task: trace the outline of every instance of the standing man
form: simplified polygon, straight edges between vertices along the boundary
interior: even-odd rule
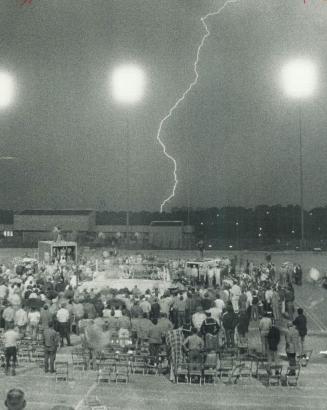
[[[268,346],[268,362],[269,370],[273,361],[276,367],[278,364],[278,347],[280,340],[280,331],[277,326],[273,323],[271,327],[267,336]]]
[[[23,336],[25,336],[26,328],[28,320],[27,314],[25,310],[23,308],[19,308],[15,313],[14,322],[15,322],[15,326],[17,326],[20,334]]]
[[[259,324],[259,328],[262,346],[262,351],[263,355],[266,355],[268,351],[268,335],[270,330],[272,326],[272,321],[268,315],[269,314],[265,313],[263,318],[260,320]]]
[[[32,336],[32,339],[35,340],[37,339],[38,330],[39,326],[40,318],[40,312],[35,308],[33,306],[31,312],[28,313],[28,322],[29,330]]]
[[[285,335],[286,345],[286,352],[289,362],[289,366],[292,367],[296,366],[296,354],[298,350],[299,340],[299,334],[297,330],[294,326],[292,322],[288,322],[287,328],[288,326],[288,328]],[[290,374],[295,374],[295,371],[292,370]]]
[[[15,375],[15,370],[17,359],[17,342],[20,338],[20,337],[19,333],[15,330],[14,331],[14,326],[12,322],[11,324],[7,325],[9,326],[8,330],[4,333],[4,339],[5,355],[6,363],[5,372],[7,376],[9,372],[10,363],[11,359],[13,364],[12,371],[12,375]]]
[[[2,316],[5,322],[5,330],[12,328],[13,323],[14,325],[14,320],[15,312],[12,306],[10,305],[3,310]]]
[[[307,334],[307,320],[302,308],[298,308],[297,311],[298,315],[293,322],[299,334],[300,338],[300,347],[301,351],[300,353],[302,357],[305,357],[304,350],[304,343],[305,337]]]
[[[68,310],[66,308],[66,304],[62,302],[61,307],[58,311],[56,316],[58,323],[58,328],[61,340],[61,347],[65,346],[64,345],[64,338],[66,338],[68,347],[69,346],[71,346],[70,337],[70,327],[69,322],[70,314]]]
[[[55,372],[54,368],[54,364],[56,357],[56,352],[59,345],[60,337],[58,333],[53,329],[53,322],[48,322],[48,326],[44,328],[43,336],[44,350],[44,367],[45,373],[49,372],[49,366],[50,368],[50,374]]]

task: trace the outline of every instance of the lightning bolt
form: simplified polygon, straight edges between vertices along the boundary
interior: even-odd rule
[[[182,95],[169,110],[167,115],[163,117],[159,124],[159,127],[157,133],[156,138],[158,142],[161,146],[164,154],[169,160],[173,162],[173,167],[174,183],[172,191],[170,195],[161,203],[160,208],[161,214],[165,205],[175,196],[175,192],[178,184],[177,171],[177,163],[175,158],[167,152],[166,146],[160,137],[162,129],[166,121],[171,117],[173,113],[197,83],[199,78],[198,65],[200,57],[200,53],[207,39],[210,35],[210,31],[205,21],[210,17],[219,15],[230,3],[235,3],[240,0],[227,0],[217,11],[209,13],[201,17],[201,22],[205,30],[205,32],[197,49],[196,58],[193,66],[194,70],[195,77],[193,81],[189,84],[188,88],[184,91]]]

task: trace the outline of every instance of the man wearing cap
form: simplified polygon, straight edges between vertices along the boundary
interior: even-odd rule
[[[14,388],[10,390],[7,394],[6,400],[5,401],[5,405],[8,410],[22,410],[25,408],[26,404],[24,393],[22,390]]]

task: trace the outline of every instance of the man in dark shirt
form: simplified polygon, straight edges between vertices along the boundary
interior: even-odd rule
[[[306,317],[303,313],[303,309],[298,307],[297,311],[298,315],[293,322],[295,326],[299,333],[300,339],[300,343],[301,353],[300,351],[301,356],[305,356],[304,353],[304,343],[305,337],[307,334],[307,321]]]
[[[235,328],[237,324],[237,319],[232,306],[231,307],[231,303],[226,306],[226,310],[222,317],[222,321],[226,336],[226,341],[227,347],[234,347],[235,342],[234,338]]]
[[[200,329],[200,333],[202,334],[204,338],[205,346],[207,352],[213,351],[217,351],[218,349],[218,333],[220,328],[218,324],[215,319],[211,317],[211,311],[207,311],[205,312],[207,317],[203,322]]]
[[[45,372],[47,373],[49,370],[49,361],[50,363],[50,373],[54,373],[55,372],[54,368],[54,364],[56,357],[56,352],[59,344],[60,338],[59,334],[53,329],[53,322],[49,322],[48,327],[44,328],[43,336],[44,340],[43,339],[44,345],[44,360]]]
[[[269,331],[267,336],[268,348],[267,355],[268,353],[268,362],[269,368],[271,365],[273,360],[275,367],[278,363],[278,347],[280,340],[280,331],[277,326],[273,323],[273,324]]]

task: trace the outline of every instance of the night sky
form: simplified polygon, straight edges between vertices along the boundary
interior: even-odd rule
[[[112,210],[126,209],[126,134],[130,137],[131,209],[158,210],[163,199],[169,195],[173,183],[172,164],[164,157],[155,137],[160,121],[194,78],[193,67],[197,48],[204,33],[200,17],[223,6],[223,0],[35,0],[21,7],[19,0],[0,0],[0,68],[13,74],[17,83],[17,93],[14,103],[8,109],[0,111],[0,156],[16,156],[12,161],[1,161],[0,208],[104,208]],[[208,22],[211,34],[202,50],[199,67],[199,82],[163,129],[162,136],[169,152],[177,158],[179,183],[175,197],[166,208],[189,205],[194,207],[299,203],[298,162],[298,102],[285,97],[279,82],[281,66],[294,57],[302,56],[310,58],[319,66],[319,89],[314,97],[302,102],[305,202],[306,209],[327,204],[327,102],[326,98],[327,24],[327,2],[322,0],[265,0],[242,0],[227,6],[220,16],[212,17]],[[117,104],[110,94],[110,73],[118,64],[134,62],[145,69],[147,80],[145,97],[138,105],[127,107]]]

